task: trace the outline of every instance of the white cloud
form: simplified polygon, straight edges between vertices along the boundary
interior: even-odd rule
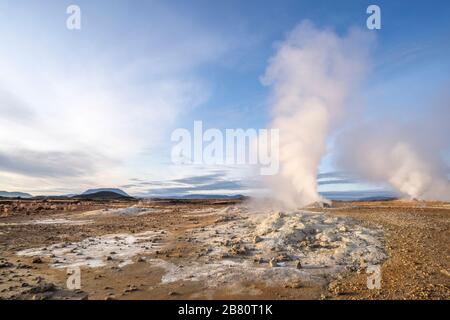
[[[147,168],[127,167],[129,163],[145,163],[145,159],[135,160],[160,146],[180,115],[205,101],[209,95],[208,85],[195,73],[197,67],[219,58],[226,51],[226,45],[212,32],[203,30],[179,16],[166,19],[158,18],[159,24],[157,30],[142,30],[137,23],[134,32],[120,35],[113,41],[102,33],[108,30],[80,30],[78,36],[65,30],[63,23],[60,29],[54,30],[45,25],[22,24],[31,17],[18,15],[5,30],[0,31],[0,38],[7,40],[8,45],[0,48],[0,158],[4,160],[0,167],[1,176],[0,189],[23,189],[37,188],[44,183],[39,173],[46,172],[45,186],[56,189],[62,189],[75,180],[77,186],[115,185],[125,182],[131,173],[137,174]],[[47,39],[34,39],[33,34],[49,34]],[[118,30],[122,27],[119,23],[113,27]],[[40,21],[36,11],[35,21]]]

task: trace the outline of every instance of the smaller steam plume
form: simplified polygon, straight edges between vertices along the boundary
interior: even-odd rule
[[[436,106],[427,106],[427,114],[416,121],[405,124],[396,121],[384,119],[376,124],[366,124],[355,127],[341,134],[337,141],[336,146],[338,153],[337,162],[340,167],[356,173],[361,177],[371,181],[387,183],[402,195],[412,199],[433,200],[450,200],[450,184],[448,178],[449,168],[444,158],[444,152],[450,148],[450,127],[447,122],[450,117],[449,99]]]

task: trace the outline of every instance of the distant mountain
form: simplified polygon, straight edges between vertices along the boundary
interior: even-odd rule
[[[0,191],[0,197],[9,198],[30,198],[34,197],[30,194],[21,192],[14,192]]]
[[[136,199],[128,195],[124,195],[120,193],[109,191],[98,191],[100,192],[86,193],[88,194],[84,193],[83,194],[72,197],[72,199],[79,199],[98,200],[131,200]]]
[[[98,188],[96,189],[90,189],[84,192],[82,195],[87,195],[102,192],[109,192],[116,193],[125,197],[130,197],[127,193],[120,189],[116,188]]]
[[[362,190],[360,191],[346,191],[326,192],[322,192],[321,195],[330,200],[339,201],[383,201],[394,200],[399,197],[394,193],[389,191],[377,190]]]
[[[191,200],[200,199],[198,200],[207,199],[223,199],[238,200],[242,200],[247,198],[246,196],[240,195],[214,195],[194,194],[190,194],[186,195],[162,196],[153,197],[151,198],[160,199],[180,199]]]
[[[180,197],[180,198],[185,199],[240,199],[238,200],[247,198],[246,197],[242,195],[209,195],[195,194],[191,194],[189,195],[185,195]]]

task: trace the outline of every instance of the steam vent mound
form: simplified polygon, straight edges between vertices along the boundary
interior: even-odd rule
[[[224,210],[213,226],[192,231],[191,241],[204,248],[205,254],[198,257],[196,261],[182,268],[160,261],[161,266],[166,268],[167,272],[163,278],[163,282],[174,282],[180,280],[206,280],[211,285],[221,286],[231,282],[246,281],[260,281],[268,285],[291,285],[295,283],[302,285],[313,284],[324,284],[333,277],[344,271],[359,271],[370,265],[378,265],[387,258],[382,241],[383,236],[380,230],[368,229],[347,218],[330,217],[324,214],[306,211],[280,212],[253,212],[244,207],[232,207]]]

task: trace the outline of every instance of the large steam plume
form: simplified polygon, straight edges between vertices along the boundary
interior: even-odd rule
[[[265,85],[270,85],[273,90],[271,108],[273,116],[272,126],[280,130],[280,173],[270,178],[269,183],[273,196],[285,206],[292,208],[323,200],[317,192],[317,171],[322,157],[326,151],[326,144],[328,136],[347,108],[351,97],[362,77],[368,64],[367,59],[372,40],[368,34],[353,29],[345,37],[341,37],[331,30],[319,30],[309,22],[303,22],[296,27],[279,46],[275,55],[270,59],[270,63],[262,80]]]

